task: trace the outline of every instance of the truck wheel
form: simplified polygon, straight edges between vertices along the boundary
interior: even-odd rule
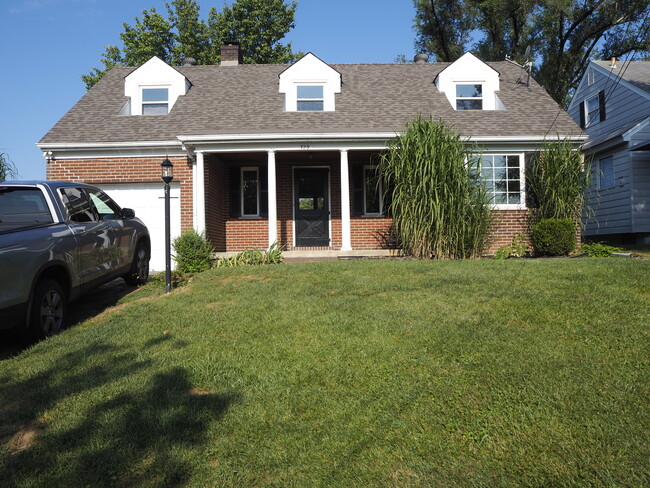
[[[67,313],[67,304],[65,295],[62,287],[57,281],[50,279],[44,279],[39,282],[34,291],[30,316],[29,330],[31,335],[37,339],[43,339],[55,335],[64,327]]]
[[[149,275],[149,262],[150,258],[149,253],[144,243],[138,243],[130,271],[125,275],[123,277],[124,281],[129,285],[134,286],[142,285],[146,283]]]

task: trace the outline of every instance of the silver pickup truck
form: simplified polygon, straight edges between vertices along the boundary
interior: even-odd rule
[[[68,304],[91,289],[119,277],[134,286],[145,283],[149,274],[150,240],[147,228],[135,215],[133,210],[120,207],[102,191],[89,185],[67,182],[42,181],[38,182],[0,182],[0,330],[23,327],[35,338],[43,338],[57,333],[65,325]]]

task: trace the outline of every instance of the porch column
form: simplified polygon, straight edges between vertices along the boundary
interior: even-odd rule
[[[345,251],[352,250],[351,241],[350,203],[349,183],[348,150],[340,150],[341,158],[340,166],[341,194],[341,214],[342,236],[342,243],[341,250]]]
[[[194,229],[199,233],[205,232],[205,187],[204,164],[204,152],[196,152],[196,162],[193,166],[193,213]]]
[[[268,151],[268,230],[268,242],[269,248],[278,241],[277,224],[277,205],[276,182],[276,170],[275,151]]]

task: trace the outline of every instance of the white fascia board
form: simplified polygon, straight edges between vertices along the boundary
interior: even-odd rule
[[[185,151],[181,142],[177,140],[169,141],[149,141],[127,142],[67,143],[37,143],[36,146],[41,150],[45,152],[52,151],[54,158],[67,159],[100,158],[115,158],[120,157],[143,156],[155,157],[160,156],[187,156],[187,152]]]
[[[123,142],[101,142],[79,143],[36,143],[35,145],[42,150],[62,150],[87,149],[96,148],[100,149],[104,148],[115,149],[136,148],[140,148],[172,146],[181,146],[180,140],[171,140],[169,141],[145,141]]]

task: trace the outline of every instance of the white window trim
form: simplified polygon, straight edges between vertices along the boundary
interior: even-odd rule
[[[523,210],[527,209],[526,204],[525,172],[525,160],[524,153],[495,152],[493,153],[484,153],[480,156],[518,156],[519,160],[520,204],[502,204],[492,203],[490,207],[494,210]],[[479,176],[480,174],[481,167],[479,168]]]
[[[597,92],[594,96],[588,97],[585,100],[583,105],[585,125],[585,128],[594,125],[600,121],[600,104],[599,95]],[[594,100],[596,101],[596,108],[594,112],[596,115],[593,121],[590,116],[589,103]]]
[[[363,216],[372,217],[379,217],[383,216],[384,200],[384,194],[383,181],[379,178],[379,212],[368,212],[366,207],[367,199],[367,174],[369,170],[376,170],[378,166],[372,165],[363,165]]]
[[[170,97],[171,85],[163,85],[157,84],[153,85],[145,84],[139,84],[138,88],[140,100],[140,115],[144,115],[144,109],[145,105],[158,105],[163,103],[167,103],[167,112],[164,114],[146,114],[146,116],[157,115],[165,115],[169,114],[170,110]],[[143,99],[143,91],[146,89],[167,89],[167,98],[166,102],[159,101],[155,102],[145,102]]]
[[[240,172],[240,216],[243,218],[256,218],[260,217],[260,188],[259,167],[241,167]],[[257,210],[255,214],[244,214],[244,172],[253,170],[256,174],[257,188]]]
[[[593,68],[589,68],[588,70],[587,79],[587,85],[590,86],[595,83],[595,71]]]
[[[457,87],[460,85],[481,85],[481,97],[463,97],[455,96],[455,101],[454,110],[459,111],[474,111],[474,109],[462,110],[457,109],[457,102],[460,100],[481,100],[481,109],[476,109],[476,111],[480,111],[485,110],[484,105],[485,107],[484,86],[484,82],[478,81],[459,81],[454,83],[454,87],[455,95],[457,92]]]
[[[301,112],[320,112],[325,111],[325,82],[321,83],[315,82],[310,82],[306,83],[297,82],[295,87],[296,99],[296,111]],[[298,98],[298,88],[302,86],[308,86],[312,87],[317,86],[321,87],[324,95],[320,98]],[[300,102],[322,102],[323,106],[322,110],[299,110],[298,106]]]

